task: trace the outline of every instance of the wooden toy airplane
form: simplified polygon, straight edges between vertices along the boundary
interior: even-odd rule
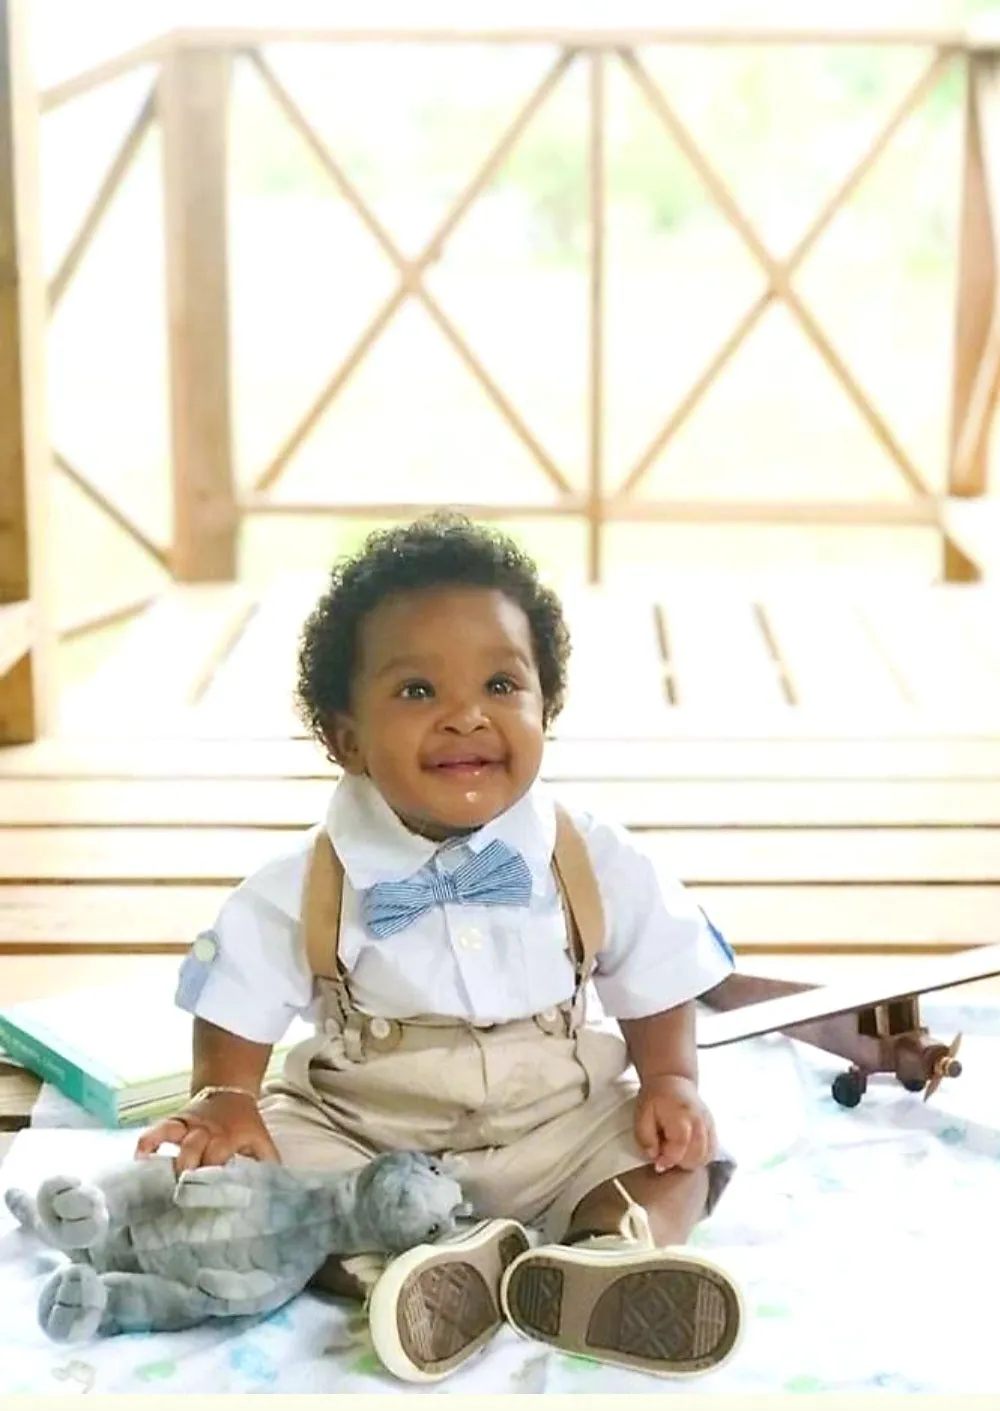
[[[847,1060],[852,1067],[837,1076],[832,1086],[833,1097],[843,1106],[855,1107],[864,1095],[869,1077],[882,1073],[893,1074],[908,1091],[923,1092],[925,1102],[946,1077],[959,1077],[962,1067],[957,1058],[961,1035],[947,1045],[934,1039],[920,1021],[919,995],[1000,975],[1000,944],[913,964],[897,965],[880,984],[875,978],[862,983],[819,986],[734,973],[701,1000],[719,1013],[698,1019],[697,1047],[707,1049],[778,1031]]]

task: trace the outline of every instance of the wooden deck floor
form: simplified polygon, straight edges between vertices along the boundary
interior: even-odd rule
[[[955,586],[846,594],[797,590],[754,598],[681,590],[656,602],[595,589],[567,600],[575,646],[568,707],[547,750],[545,773],[567,801],[610,815],[640,831],[665,872],[679,874],[732,939],[748,968],[832,977],[888,953],[940,952],[1000,941],[1000,592],[991,586]],[[293,578],[258,596],[241,586],[176,588],[137,617],[112,657],[89,679],[66,693],[59,736],[0,752],[0,993],[7,999],[127,973],[171,977],[179,954],[238,879],[321,815],[334,772],[291,713],[295,634],[319,587],[315,579]]]

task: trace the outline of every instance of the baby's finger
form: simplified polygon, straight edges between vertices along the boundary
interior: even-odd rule
[[[636,1142],[650,1162],[656,1162],[661,1143],[660,1130],[654,1105],[650,1102],[640,1103],[636,1114],[635,1127]]]
[[[234,1145],[228,1135],[218,1134],[210,1137],[201,1153],[199,1165],[203,1167],[224,1167],[234,1152]]]
[[[136,1158],[154,1155],[162,1144],[179,1145],[184,1138],[187,1128],[186,1123],[182,1120],[174,1118],[163,1121],[142,1134],[137,1141],[135,1152]]]
[[[203,1157],[204,1151],[210,1140],[210,1135],[204,1128],[196,1127],[188,1132],[180,1144],[180,1148],[174,1163],[174,1168],[177,1175],[186,1170],[194,1169],[204,1164]]]
[[[707,1164],[709,1148],[708,1133],[704,1123],[697,1120],[693,1125],[691,1135],[686,1152],[678,1163],[682,1169],[690,1171],[696,1170]]]
[[[240,1153],[254,1158],[260,1161],[281,1164],[280,1154],[266,1129],[262,1127],[250,1140],[240,1147]]]
[[[673,1120],[669,1126],[660,1123],[660,1134],[659,1149],[653,1161],[658,1174],[677,1166],[684,1156],[690,1142],[691,1124],[688,1119]]]

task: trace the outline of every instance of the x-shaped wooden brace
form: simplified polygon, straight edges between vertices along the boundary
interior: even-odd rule
[[[562,495],[573,496],[574,489],[424,285],[424,273],[441,255],[443,247],[479,195],[485,189],[539,109],[556,88],[576,56],[575,51],[565,50],[529,97],[417,257],[411,261],[404,256],[260,53],[252,50],[249,56],[272,96],[400,274],[399,283],[358,338],[351,351],[325,385],[311,407],[256,482],[253,489],[260,494],[273,484],[405,300],[411,296],[416,297]]]
[[[695,169],[714,202],[740,236],[767,276],[768,284],[644,452],[615,495],[618,500],[628,498],[670,440],[692,412],[719,373],[741,345],[775,297],[785,302],[916,494],[926,498],[931,492],[882,417],[879,415],[792,286],[791,277],[827,226],[871,169],[893,136],[938,80],[951,55],[939,51],[893,113],[868,150],[822,208],[789,257],[782,262],[772,255],[724,182],[659,87],[632,50],[621,49],[618,55],[652,108]]]

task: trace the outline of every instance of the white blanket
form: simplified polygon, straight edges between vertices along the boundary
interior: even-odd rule
[[[503,1330],[485,1355],[434,1389],[447,1393],[768,1392],[777,1391],[988,1393],[1000,1387],[995,1272],[1000,1254],[1000,1008],[925,1007],[935,1031],[947,1037],[962,1028],[965,1072],[926,1105],[888,1080],[876,1082],[855,1111],[840,1110],[828,1093],[837,1062],[777,1036],[702,1055],[704,1086],[726,1142],[740,1160],[740,1170],[714,1217],[697,1231],[694,1243],[733,1272],[745,1289],[749,1318],[745,1341],[729,1365],[694,1381],[665,1382],[561,1355]],[[0,1212],[0,1393],[383,1392],[406,1389],[380,1371],[361,1320],[349,1306],[305,1294],[267,1320],[205,1327],[187,1333],[119,1337],[68,1348],[49,1343],[34,1322],[38,1291],[58,1257],[21,1232]],[[132,1151],[134,1134],[39,1127],[19,1134],[0,1172],[0,1189],[17,1184],[32,1188],[56,1169],[89,1173]]]

